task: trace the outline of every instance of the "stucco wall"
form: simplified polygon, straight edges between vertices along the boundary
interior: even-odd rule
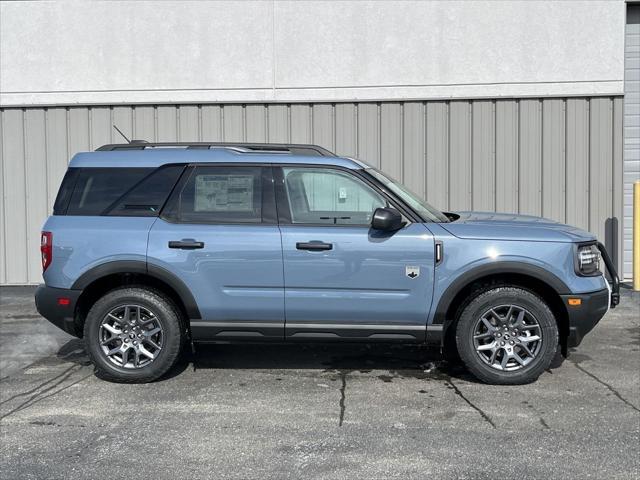
[[[2,2],[0,16],[0,104],[7,106],[26,105],[286,101],[317,101],[456,98],[567,95],[617,95],[623,93],[625,4],[622,0],[604,1],[451,2],[447,1],[415,2],[296,2],[282,1],[178,2],[174,1],[100,2]]]

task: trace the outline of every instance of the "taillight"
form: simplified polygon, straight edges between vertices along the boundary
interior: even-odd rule
[[[52,232],[41,232],[41,248],[40,246],[43,272],[47,269],[50,264],[52,260]]]

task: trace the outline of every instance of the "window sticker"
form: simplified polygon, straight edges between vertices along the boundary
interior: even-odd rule
[[[246,212],[253,211],[253,199],[254,175],[197,175],[195,185],[195,203],[194,208],[196,212],[219,212],[223,211]]]

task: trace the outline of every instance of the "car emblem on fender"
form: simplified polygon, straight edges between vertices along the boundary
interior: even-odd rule
[[[414,266],[406,266],[405,269],[406,276],[412,279],[413,279],[417,278],[420,274],[420,267]]]

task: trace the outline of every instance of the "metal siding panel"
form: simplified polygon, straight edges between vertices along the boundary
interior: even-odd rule
[[[620,275],[624,274],[623,221],[623,127],[624,107],[622,98],[613,98],[613,177],[612,181],[613,185],[613,216],[610,229],[608,231],[609,237],[606,237],[605,242],[606,247],[612,254]]]
[[[589,178],[590,186],[589,230],[597,235],[598,239],[605,241],[605,224],[612,214],[613,207],[612,202],[612,181],[613,175],[612,168],[613,144],[612,105],[609,98],[595,98],[590,100],[590,174]]]
[[[47,201],[47,168],[46,145],[46,128],[44,111],[38,108],[25,110],[25,171],[29,173],[26,177],[25,205],[26,209],[27,247],[28,283],[38,283],[42,280],[39,246],[41,228],[48,214]]]
[[[108,107],[93,107],[89,109],[90,123],[90,146],[91,150],[94,150],[102,145],[111,143],[111,132],[113,128],[111,122],[111,109]]]
[[[137,106],[133,108],[133,116],[136,120],[133,124],[132,136],[136,139],[141,140],[146,140],[150,142],[158,141],[158,136],[156,126],[156,109],[152,106]],[[114,109],[114,124],[117,125],[127,136],[127,130],[121,126],[122,121],[127,117],[121,109],[120,118],[116,119],[116,109]],[[117,132],[112,132],[112,138],[115,144],[123,140]]]
[[[223,141],[222,107],[215,105],[203,105],[201,109],[201,128],[203,141],[211,141],[209,142]]]
[[[66,171],[69,162],[67,124],[66,119],[67,113],[65,108],[50,108],[46,110],[46,133],[48,197],[48,212],[52,211],[59,187]]]
[[[289,143],[290,136],[289,117],[288,105],[268,105],[268,142],[277,143]]]
[[[541,179],[542,175],[541,142],[542,137],[541,118],[541,102],[535,98],[531,100],[521,100],[519,108],[519,186],[519,212],[539,216],[542,212],[542,183]]]
[[[178,121],[178,140],[182,142],[196,142],[201,140],[200,130],[199,111],[198,106],[190,105],[185,106],[181,106],[177,109]]]
[[[380,139],[381,147],[381,170],[398,180],[403,182],[403,163],[402,140],[402,105],[399,103],[383,103],[381,106],[381,135]]]
[[[267,142],[267,108],[263,105],[247,105],[245,109],[246,131],[246,142]]]
[[[566,220],[568,224],[588,230],[589,226],[589,109],[588,100],[580,98],[572,98],[567,100],[566,152],[567,192],[567,207]]]
[[[427,111],[426,130],[426,195],[427,201],[436,207],[445,210],[449,209],[449,106],[446,102],[428,102],[426,106]]]
[[[623,221],[623,277],[632,278],[632,213],[633,182],[640,179],[640,24],[628,22],[630,18],[636,15],[638,7],[629,5],[625,36],[625,72],[624,96],[623,163],[622,173],[623,189],[623,209],[621,217]]]
[[[335,152],[334,131],[333,106],[329,104],[317,104],[312,106],[312,121],[313,143],[324,147]]]
[[[19,109],[4,110],[2,117],[2,143],[4,164],[3,179],[5,196],[4,213],[6,233],[5,244],[6,279],[8,284],[24,284],[28,282],[27,253],[28,240],[27,235],[26,208],[25,167],[24,137],[23,124],[23,111]]]
[[[6,197],[4,185],[4,180],[6,177],[4,167],[4,151],[3,128],[3,122],[4,110],[0,110],[0,285],[7,284],[6,267],[6,254],[5,250],[6,244],[6,236],[5,231],[6,227],[5,220],[5,207],[7,198]]]
[[[472,173],[472,206],[473,210],[490,211],[495,211],[495,126],[494,103],[490,101],[474,101],[472,105],[472,129]]]
[[[364,161],[373,166],[379,168],[380,166],[380,130],[379,105],[375,103],[359,103],[357,109],[357,156]]]
[[[450,209],[455,210],[471,210],[471,102],[450,102],[450,135],[449,142],[450,146],[449,163],[449,187]]]
[[[296,104],[290,106],[291,124],[290,138],[292,143],[312,143],[312,114],[310,106],[306,104]]]
[[[120,134],[113,128],[113,125],[117,125],[120,130],[130,139],[153,141],[155,140],[154,132],[153,111],[151,109],[150,136],[147,138],[142,131],[142,135],[136,135],[134,131],[134,122],[133,118],[134,114],[134,108],[129,106],[114,106],[111,110],[112,125],[110,131],[110,142],[117,143],[124,142],[124,140]]]
[[[350,103],[335,105],[335,126],[336,138],[335,142],[336,154],[353,157],[357,156],[357,117],[355,104]]]
[[[225,142],[241,142],[245,140],[244,121],[244,108],[240,105],[225,105],[222,107],[223,123],[223,136]]]
[[[562,222],[565,222],[565,200],[566,196],[565,185],[565,104],[563,99],[547,99],[543,100],[542,125],[542,216]]]
[[[425,199],[425,165],[426,161],[425,140],[426,133],[425,128],[425,105],[421,102],[409,102],[404,104],[402,126],[403,124],[403,137],[404,169],[403,174],[404,182],[407,187]]]
[[[156,117],[157,129],[157,141],[162,142],[174,142],[178,140],[178,128],[177,107],[173,106],[158,106],[156,111],[157,119]]]
[[[79,152],[83,152],[91,150],[89,136],[89,118],[88,109],[84,107],[74,107],[68,109],[67,113],[68,129],[68,139],[69,151],[71,156]]]
[[[519,194],[518,183],[519,173],[518,156],[519,152],[518,121],[518,103],[514,100],[497,100],[496,105],[496,212],[517,212],[519,208],[518,201]]]

